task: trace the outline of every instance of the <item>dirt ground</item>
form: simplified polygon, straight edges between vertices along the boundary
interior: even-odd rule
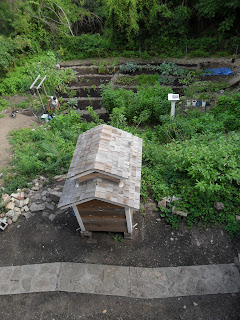
[[[77,231],[78,223],[71,211],[56,217],[54,221],[50,221],[41,211],[27,220],[22,216],[17,223],[10,226],[0,235],[0,266],[31,264],[50,262],[75,262],[131,266],[152,267],[232,263],[240,250],[240,240],[231,240],[226,233],[217,227],[206,229],[195,227],[189,231],[182,222],[178,230],[173,230],[162,221],[157,221],[159,213],[147,208],[144,214],[136,213],[134,219],[135,228],[133,240],[116,240],[115,234],[100,232],[93,233],[92,239],[82,239]],[[145,300],[120,297],[57,292],[25,294],[0,297],[0,319],[46,320],[85,319],[142,320],[140,319],[159,320],[165,319],[174,320],[182,319],[187,320],[240,320],[240,294],[228,294]]]

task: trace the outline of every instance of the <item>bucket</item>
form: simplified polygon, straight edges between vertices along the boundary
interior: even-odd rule
[[[48,114],[43,114],[41,117],[41,119],[43,122],[47,122],[48,120]]]

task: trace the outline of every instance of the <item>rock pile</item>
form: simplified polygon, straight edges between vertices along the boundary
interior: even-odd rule
[[[63,187],[63,183],[65,179],[65,176],[55,176],[55,184],[51,188],[46,186],[44,188],[44,183],[46,183],[46,178],[40,176],[37,179],[33,180],[33,187],[30,189],[18,189],[16,193],[2,195],[2,205],[5,209],[6,212],[0,213],[0,229],[5,230],[6,227],[19,219],[20,216],[23,216],[27,219],[36,214],[37,212],[42,214],[44,217],[48,217],[52,222],[57,215],[69,211],[67,210],[62,210],[57,208],[58,203],[60,198]]]
[[[165,197],[160,201],[158,202],[158,206],[160,209],[163,208],[168,208],[171,202],[172,203],[180,200],[181,199],[174,196],[167,196],[169,197]],[[179,215],[183,217],[187,217],[188,213],[189,212],[185,212],[181,210],[176,209],[176,208],[174,205],[172,208],[172,213],[175,214]]]

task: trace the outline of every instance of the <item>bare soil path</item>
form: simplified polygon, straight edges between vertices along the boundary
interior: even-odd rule
[[[32,116],[28,116],[23,113],[25,112],[20,111],[17,113],[15,118],[12,118],[11,115],[12,110],[10,106],[9,108],[1,113],[5,115],[5,117],[1,118],[0,119],[0,137],[1,141],[0,146],[0,170],[10,162],[11,160],[12,155],[10,151],[10,145],[8,140],[8,136],[11,130],[18,129],[25,127],[31,127],[35,120],[36,119]],[[14,103],[16,101],[12,102],[11,100],[11,104]],[[20,98],[18,98],[19,102]]]

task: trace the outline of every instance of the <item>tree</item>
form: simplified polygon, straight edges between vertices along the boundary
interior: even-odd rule
[[[106,13],[107,25],[110,29],[112,38],[119,37],[123,38],[126,37],[128,41],[131,41],[137,34],[139,30],[138,22],[137,1],[139,0],[104,0],[104,9]]]
[[[218,25],[218,30],[222,35],[226,32],[231,30],[235,24],[236,29],[239,33],[239,24],[237,20],[240,14],[240,0],[230,0],[226,1],[218,0],[200,0],[196,5],[197,11],[200,17],[208,19],[212,21],[215,20]]]

